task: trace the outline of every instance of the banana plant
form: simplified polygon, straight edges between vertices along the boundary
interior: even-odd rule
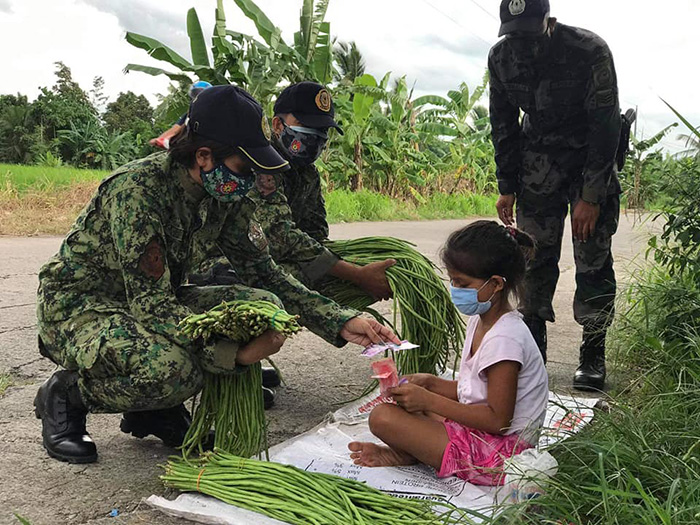
[[[654,164],[661,160],[662,156],[659,152],[651,151],[670,131],[679,124],[673,123],[660,131],[649,139],[641,140],[634,136],[630,137],[632,145],[627,155],[628,162],[620,175],[621,181],[626,190],[627,202],[628,207],[632,209],[642,208],[651,192],[651,188],[645,179]]]
[[[303,0],[300,21],[300,29],[294,36],[294,45],[289,45],[282,39],[281,31],[257,5],[253,0],[234,0],[236,5],[255,25],[259,38],[227,29],[223,0],[217,0],[214,31],[211,40],[211,61],[197,13],[194,8],[188,10],[187,29],[192,59],[188,60],[161,42],[149,37],[128,31],[125,38],[130,44],[147,51],[149,55],[174,67],[175,71],[135,64],[127,64],[125,71],[137,71],[152,75],[164,75],[177,82],[191,82],[196,79],[205,80],[217,85],[233,83],[248,90],[263,103],[268,103],[282,82],[297,82],[303,80],[315,80],[322,83],[330,82],[334,73],[330,24],[325,21],[329,0]]]

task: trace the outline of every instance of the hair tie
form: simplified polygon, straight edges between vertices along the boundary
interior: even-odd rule
[[[515,240],[517,240],[516,237],[516,228],[512,226],[505,226],[505,228],[509,236]]]

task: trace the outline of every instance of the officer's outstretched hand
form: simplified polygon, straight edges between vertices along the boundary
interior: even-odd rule
[[[514,224],[513,213],[515,202],[515,194],[509,194],[507,195],[500,195],[497,201],[496,206],[500,220],[507,226],[510,226]]]
[[[400,341],[390,328],[382,325],[374,319],[369,319],[360,317],[356,317],[349,320],[343,327],[340,332],[340,336],[349,342],[363,346],[367,346],[373,343],[390,342],[400,344]]]
[[[572,232],[574,239],[580,242],[586,242],[589,237],[593,235],[600,213],[600,205],[586,202],[581,199],[575,204],[572,215]]]
[[[268,330],[238,350],[236,357],[236,362],[241,365],[248,365],[256,363],[267,357],[276,353],[279,351],[286,339],[282,333],[272,330]]]
[[[385,259],[387,260],[374,262],[362,267],[359,271],[361,275],[361,279],[359,285],[367,292],[376,299],[383,300],[391,298],[393,294],[386,276],[386,269],[396,264],[396,259]]]

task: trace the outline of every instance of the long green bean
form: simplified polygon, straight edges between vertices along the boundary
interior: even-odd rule
[[[399,352],[395,359],[401,374],[424,372],[430,373],[443,372],[447,369],[450,352],[455,356],[453,367],[457,367],[465,335],[465,325],[453,303],[435,264],[416,250],[412,243],[391,237],[366,237],[351,240],[329,241],[326,246],[345,260],[361,266],[391,258],[396,260],[397,264],[387,269],[387,277],[393,293],[393,319],[383,321],[399,329],[400,337],[419,345],[418,349]],[[341,304],[361,310],[370,311],[376,317],[377,313],[368,307],[376,301],[359,288],[346,281],[335,280],[329,285],[325,293]]]
[[[193,415],[192,422],[182,445],[183,455],[188,458],[195,451],[202,452],[208,443],[210,431],[214,430],[214,447],[241,456],[250,457],[267,451],[267,432],[262,393],[262,372],[260,363],[255,363],[241,372],[225,375],[205,372],[203,388]],[[214,337],[222,336],[244,344],[271,328],[289,336],[301,330],[295,318],[274,304],[264,301],[233,301],[221,304],[202,314],[191,315],[180,322],[180,332],[193,339],[202,338],[206,341]]]
[[[359,482],[327,474],[310,472],[292,466],[252,459],[247,459],[217,450],[203,454],[197,461],[189,461],[176,457],[170,459],[161,478],[167,486],[184,491],[201,492],[236,506],[257,512],[294,525],[318,524],[323,525],[345,525],[358,524],[389,525],[464,524],[473,523],[463,511],[439,497],[435,501],[397,498]]]

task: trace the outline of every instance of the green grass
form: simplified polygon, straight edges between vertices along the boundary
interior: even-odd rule
[[[0,164],[0,200],[8,213],[21,209],[23,217],[6,217],[6,228],[0,228],[0,234],[27,234],[60,233],[70,225],[76,212],[85,204],[94,185],[109,174],[105,171],[79,169],[67,166],[52,167]],[[496,195],[458,194],[434,194],[425,198],[420,197],[422,202],[397,200],[382,194],[368,191],[352,192],[345,190],[334,190],[325,195],[329,223],[369,221],[457,219],[472,216],[494,216]],[[62,201],[68,209],[62,210]]]
[[[106,171],[81,169],[69,167],[49,167],[22,165],[0,164],[0,188],[11,187],[21,195],[29,191],[39,192],[48,191],[57,188],[63,188],[76,183],[98,181],[104,178],[109,173]]]
[[[9,373],[0,373],[0,397],[2,397],[7,389],[12,383],[11,381],[11,377]]]
[[[351,192],[346,190],[334,190],[325,195],[329,223],[368,221],[417,220],[458,219],[471,216],[490,216],[495,215],[495,208],[496,196],[488,196],[472,194],[457,194],[451,195],[435,194],[424,199],[423,203],[418,203],[393,199],[388,196],[368,191]]]

